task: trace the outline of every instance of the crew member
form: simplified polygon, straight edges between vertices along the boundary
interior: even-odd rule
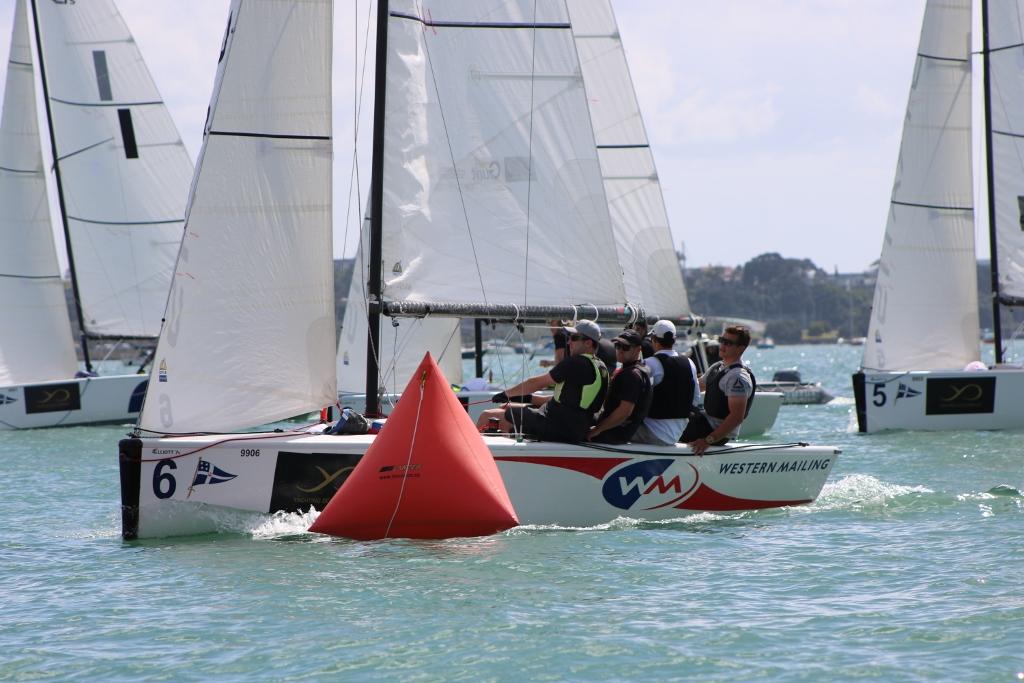
[[[587,440],[609,444],[622,444],[629,441],[648,413],[651,399],[651,382],[649,369],[640,356],[642,338],[636,331],[627,329],[620,333],[612,342],[620,365],[612,376],[605,402],[596,424],[587,435]]]
[[[505,432],[520,431],[537,439],[572,443],[584,440],[597,412],[602,405],[608,385],[608,370],[595,354],[601,335],[600,327],[593,321],[579,320],[574,327],[564,327],[568,337],[570,355],[546,373],[532,377],[495,395],[492,400],[497,403],[504,403],[504,407],[482,411],[477,423],[479,429],[486,428],[492,418],[497,418],[499,431]],[[531,397],[531,404],[509,403],[509,395],[515,396],[528,394],[545,389],[553,384],[555,389],[551,397]]]
[[[658,320],[653,327],[649,335],[656,353],[644,361],[651,370],[653,393],[649,413],[632,438],[634,442],[668,446],[678,443],[699,395],[694,361],[675,352],[676,327],[670,320]]]
[[[753,373],[742,363],[741,356],[750,343],[750,331],[744,326],[728,326],[718,340],[720,361],[712,365],[699,381],[705,393],[702,419],[692,419],[681,439],[687,443],[697,455],[703,454],[710,445],[723,445],[730,439],[735,437],[753,402],[756,383]]]

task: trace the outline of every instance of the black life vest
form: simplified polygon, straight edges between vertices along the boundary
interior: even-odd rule
[[[684,356],[669,356],[662,353],[654,356],[661,364],[664,371],[662,381],[653,388],[651,404],[648,417],[655,419],[679,419],[689,417],[693,406],[694,377],[689,359]]]
[[[708,415],[720,419],[725,419],[729,413],[728,398],[719,386],[719,381],[726,372],[733,368],[744,368],[750,376],[754,391],[748,396],[744,418],[749,414],[755,396],[757,383],[753,372],[739,361],[728,366],[720,363],[708,370],[705,381],[704,412]]]

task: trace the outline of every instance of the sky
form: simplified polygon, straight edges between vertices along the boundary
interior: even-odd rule
[[[879,257],[925,0],[612,0],[662,185],[674,241],[685,253],[687,266],[738,265],[766,251],[809,260],[828,271],[861,272]],[[198,156],[229,0],[118,0],[119,5],[194,160]],[[335,257],[351,255],[355,245],[355,210],[346,213],[354,146],[355,74],[361,66],[371,8],[367,0],[336,0],[334,45]],[[369,177],[369,114],[372,110],[372,85],[362,103],[363,123],[358,149],[364,189]],[[7,54],[15,0],[0,0],[0,54]],[[979,228],[979,256],[988,247]]]

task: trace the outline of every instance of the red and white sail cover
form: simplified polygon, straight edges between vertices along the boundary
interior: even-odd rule
[[[926,8],[879,267],[869,331],[861,366],[869,370],[919,370],[960,369],[979,356],[979,332],[973,209],[971,134],[971,0],[929,0]]]
[[[650,313],[663,317],[682,317],[690,314],[690,309],[678,257],[674,247],[660,182],[647,136],[615,17],[610,0],[567,0],[568,7],[583,77],[626,294],[629,301],[641,305]]]
[[[112,0],[90,0],[86,2],[34,2],[42,51],[42,70],[47,88],[67,222],[85,332],[92,336],[154,337],[158,334],[181,232],[193,166],[178,132],[143,61],[138,48]]]
[[[17,0],[16,4],[0,127],[0,385],[31,383],[72,377],[77,369],[67,306],[53,239],[47,197],[45,170],[42,161],[35,95],[33,59],[28,28],[25,0]]]
[[[996,249],[999,278],[999,293],[1013,297],[1024,297],[1024,27],[1024,8],[1018,0],[988,0],[988,30],[991,97],[990,103],[992,130],[993,189],[994,193]]]
[[[564,0],[511,0],[499,3],[474,0],[395,0],[390,9],[384,166],[383,257],[384,298],[391,301],[474,302],[538,305],[576,303],[616,304],[626,300],[575,44]]]
[[[233,0],[182,243],[140,426],[157,432],[232,431],[304,413],[336,402],[331,190],[332,177],[331,98],[332,6],[330,0]]]

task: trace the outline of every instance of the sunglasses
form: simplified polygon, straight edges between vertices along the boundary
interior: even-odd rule
[[[741,346],[738,340],[727,338],[723,336],[718,336],[718,344],[725,346]]]
[[[572,341],[579,341],[585,338],[581,335],[577,334],[573,334],[568,337]]]

